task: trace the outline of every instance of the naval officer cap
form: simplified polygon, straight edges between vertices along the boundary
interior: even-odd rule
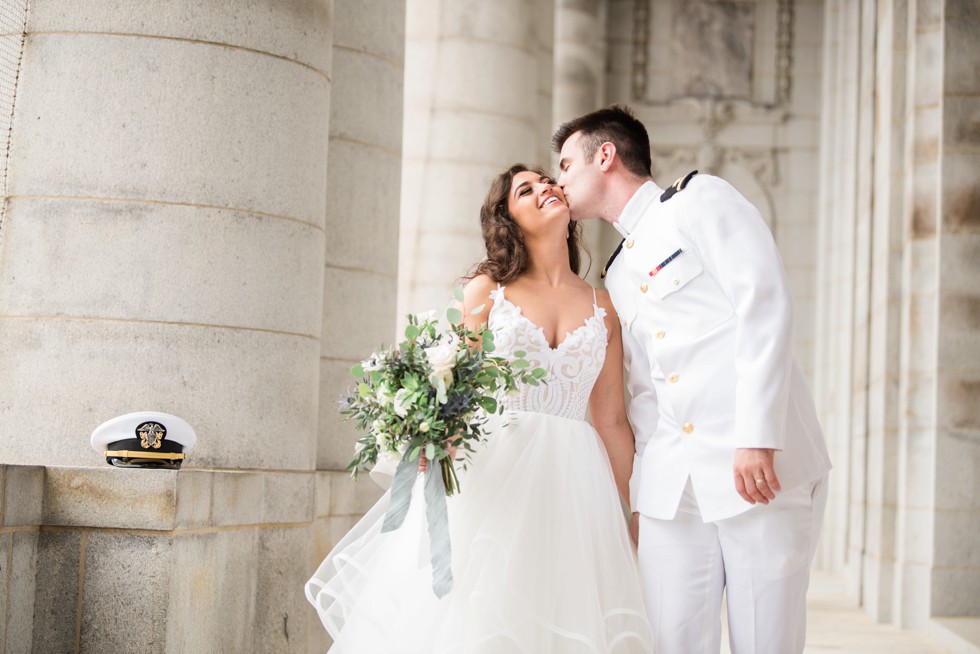
[[[167,413],[143,411],[121,415],[98,426],[91,435],[91,446],[106,458],[107,463],[120,467],[163,468],[179,469],[189,449],[196,443],[196,435],[193,429],[185,420]]]

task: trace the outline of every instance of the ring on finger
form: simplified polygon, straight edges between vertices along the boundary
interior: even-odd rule
[[[763,485],[765,483],[765,479],[763,478],[756,478],[754,481],[757,486]]]

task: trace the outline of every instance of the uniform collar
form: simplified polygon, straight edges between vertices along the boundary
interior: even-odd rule
[[[617,221],[613,223],[613,227],[625,238],[635,229],[640,219],[650,204],[663,192],[653,181],[647,181],[636,191],[624,207]]]

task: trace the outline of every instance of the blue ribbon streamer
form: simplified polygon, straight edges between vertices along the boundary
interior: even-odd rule
[[[407,451],[396,469],[390,490],[390,497],[382,527],[381,532],[384,533],[400,528],[407,514],[411,501],[411,491],[417,475],[417,461],[409,461],[409,452]]]
[[[446,500],[446,491],[441,472],[441,466],[436,462],[431,462],[426,477],[424,489],[424,497],[428,532],[430,543],[430,558],[433,574],[433,590],[437,597],[442,598],[452,589],[453,581],[451,566],[451,548],[448,524],[448,512]],[[390,491],[389,502],[381,530],[383,534],[401,527],[411,504],[412,490],[417,474],[417,461],[410,461],[407,451],[395,472]]]
[[[440,465],[437,463],[428,470],[424,494],[426,506],[426,514],[430,544],[430,558],[433,574],[433,590],[437,597],[442,598],[453,588],[453,578],[451,568],[451,547],[448,526],[448,514],[446,498],[446,491]]]

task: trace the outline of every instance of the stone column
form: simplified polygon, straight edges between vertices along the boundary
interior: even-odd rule
[[[317,478],[314,542],[308,577],[335,544],[380,495],[381,489],[366,476],[354,484],[344,470],[352,457],[357,435],[352,425],[341,420],[336,401],[352,384],[349,369],[383,344],[391,344],[395,336],[399,228],[405,28],[405,2],[364,3],[357,0],[334,0],[334,28],[330,114],[330,153],[327,172],[326,257],[320,361],[319,425],[316,455]],[[311,644],[320,643],[319,651],[327,650],[326,634],[319,620],[311,619]]]
[[[111,417],[143,408],[175,413],[190,421],[200,437],[188,465],[230,468],[310,469],[315,444],[317,364],[321,321],[330,40],[329,3],[285,2],[275,11],[230,3],[116,2],[79,5],[57,0],[31,2],[26,49],[15,111],[9,167],[9,197],[0,253],[0,385],[5,389],[0,411],[0,457],[9,462],[70,465],[105,465],[87,443],[92,428]]]
[[[539,18],[548,15],[548,0],[486,2],[475,0],[440,2],[436,0],[407,0],[404,147],[401,208],[401,233],[399,279],[399,313],[447,307],[456,279],[467,272],[484,255],[478,213],[491,178],[512,163],[545,164],[542,122],[552,115],[546,94],[541,93],[542,43],[550,43],[553,24]]]
[[[823,282],[818,291],[818,344],[815,374],[815,396],[834,465],[823,536],[826,546],[821,557],[831,568],[840,569],[846,564],[848,555],[850,467],[851,445],[849,436],[851,427],[850,364],[853,354],[852,326],[854,322],[855,204],[856,200],[858,112],[858,66],[854,65],[859,53],[859,5],[843,0],[828,0],[826,7],[825,29],[827,54],[825,61],[826,96],[823,100],[822,153],[819,214],[821,222],[817,278]]]
[[[555,72],[553,122],[555,127],[566,121],[600,108],[605,104],[606,29],[608,6],[607,0],[557,0],[555,12],[554,68]],[[608,255],[618,242],[618,233],[602,220],[590,220],[583,223],[585,238],[593,259],[588,279],[593,284],[599,283],[599,274]]]
[[[933,548],[933,509],[935,502],[936,439],[937,413],[936,407],[937,377],[938,306],[936,290],[939,273],[937,231],[940,209],[937,191],[942,183],[939,155],[943,81],[936,69],[942,58],[942,0],[916,0],[909,4],[907,41],[908,59],[904,185],[903,293],[899,398],[898,507],[896,538],[895,596],[893,600],[893,619],[901,626],[922,629],[928,625]]]
[[[980,485],[977,480],[980,467],[980,267],[980,81],[976,72],[980,67],[980,3],[944,1],[940,50],[942,61],[942,132],[938,135],[940,178],[937,194],[940,219],[937,226],[938,252],[938,320],[936,398],[937,415],[934,524],[930,614],[944,625],[955,624],[946,617],[970,616],[975,627],[980,619],[980,553],[974,535],[980,520]]]
[[[0,461],[45,465],[45,511],[38,546],[38,577],[34,624],[35,651],[297,651],[303,647],[310,611],[297,587],[309,571],[323,292],[332,2],[295,0],[271,3],[120,0],[79,4],[61,0],[32,0],[11,135],[6,212],[0,245]],[[89,433],[104,420],[141,408],[180,414],[197,430],[199,442],[181,471],[111,469],[89,446]]]
[[[873,167],[873,188],[870,302],[870,337],[868,341],[868,375],[865,542],[862,582],[862,601],[865,608],[876,620],[886,622],[892,619],[898,480],[896,462],[898,455],[900,325],[901,321],[903,214],[903,159],[905,148],[906,54],[908,7],[904,0],[880,4],[876,24],[876,61],[875,100],[878,112]]]

